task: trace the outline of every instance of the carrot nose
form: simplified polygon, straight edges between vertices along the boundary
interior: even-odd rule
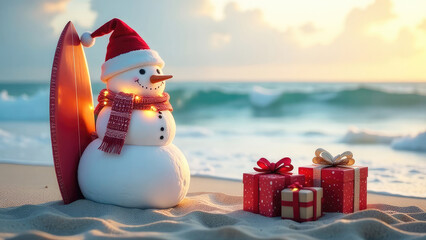
[[[153,84],[159,82],[169,79],[173,77],[172,75],[152,75],[150,78],[150,82]]]

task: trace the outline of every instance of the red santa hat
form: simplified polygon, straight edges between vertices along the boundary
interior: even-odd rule
[[[102,82],[106,82],[115,75],[128,70],[134,68],[146,65],[156,65],[162,68],[164,66],[164,62],[156,51],[150,49],[146,42],[140,37],[136,31],[135,31],[120,19],[114,18],[102,26],[92,33],[88,32],[83,33],[81,37],[81,42],[85,47],[89,47],[93,46],[95,42],[95,38],[108,34],[112,31],[107,48],[107,51],[105,61],[102,66],[101,77]]]

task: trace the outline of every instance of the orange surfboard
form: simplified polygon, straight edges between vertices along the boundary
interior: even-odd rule
[[[52,68],[50,88],[50,120],[51,136],[54,164],[57,178],[62,197],[65,204],[70,203],[83,197],[78,184],[77,173],[79,160],[86,146],[92,141],[91,137],[91,133],[95,131],[95,127],[91,86],[88,68],[83,48],[80,42],[79,36],[73,24],[69,21],[60,36],[56,50]]]

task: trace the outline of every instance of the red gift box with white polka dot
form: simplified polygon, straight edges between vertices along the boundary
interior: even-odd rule
[[[355,169],[348,167],[323,167],[321,171],[320,187],[323,187],[324,195],[323,212],[332,212],[353,213],[354,209],[355,191],[354,187],[355,181]],[[367,208],[367,187],[368,167],[363,167],[359,166],[359,177],[359,211]],[[318,168],[318,165],[311,165],[307,166],[299,167],[299,174],[305,174],[305,182],[304,186],[309,187],[314,186],[314,168]]]
[[[255,213],[259,213],[265,216],[272,217],[281,216],[281,192],[283,189],[296,182],[302,183],[305,182],[305,175],[287,175],[273,174],[251,173],[243,173],[243,180],[244,187],[243,198],[243,210]]]
[[[262,173],[244,173],[243,176],[243,183],[244,187],[243,196],[243,210],[255,213],[259,213],[259,178]]]

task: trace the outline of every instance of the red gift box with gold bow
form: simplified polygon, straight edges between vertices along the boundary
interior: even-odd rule
[[[352,166],[355,162],[352,153],[348,151],[333,157],[330,153],[323,149],[320,148],[315,151],[315,156],[312,161],[315,164],[307,166],[299,167],[299,174],[305,174],[305,182],[304,186],[322,187],[324,192],[324,197],[323,212],[334,212],[351,213],[360,210],[366,209],[367,205],[367,187],[368,167],[358,166]]]
[[[255,173],[243,173],[243,180],[244,187],[243,198],[243,210],[259,214],[270,217],[281,216],[281,190],[282,190],[293,183],[298,182],[304,182],[305,178],[304,175],[295,175],[290,172],[293,170],[293,165],[291,165],[291,159],[287,157],[280,160],[276,163],[270,162],[265,158],[261,158],[257,163],[260,168],[254,167]]]

